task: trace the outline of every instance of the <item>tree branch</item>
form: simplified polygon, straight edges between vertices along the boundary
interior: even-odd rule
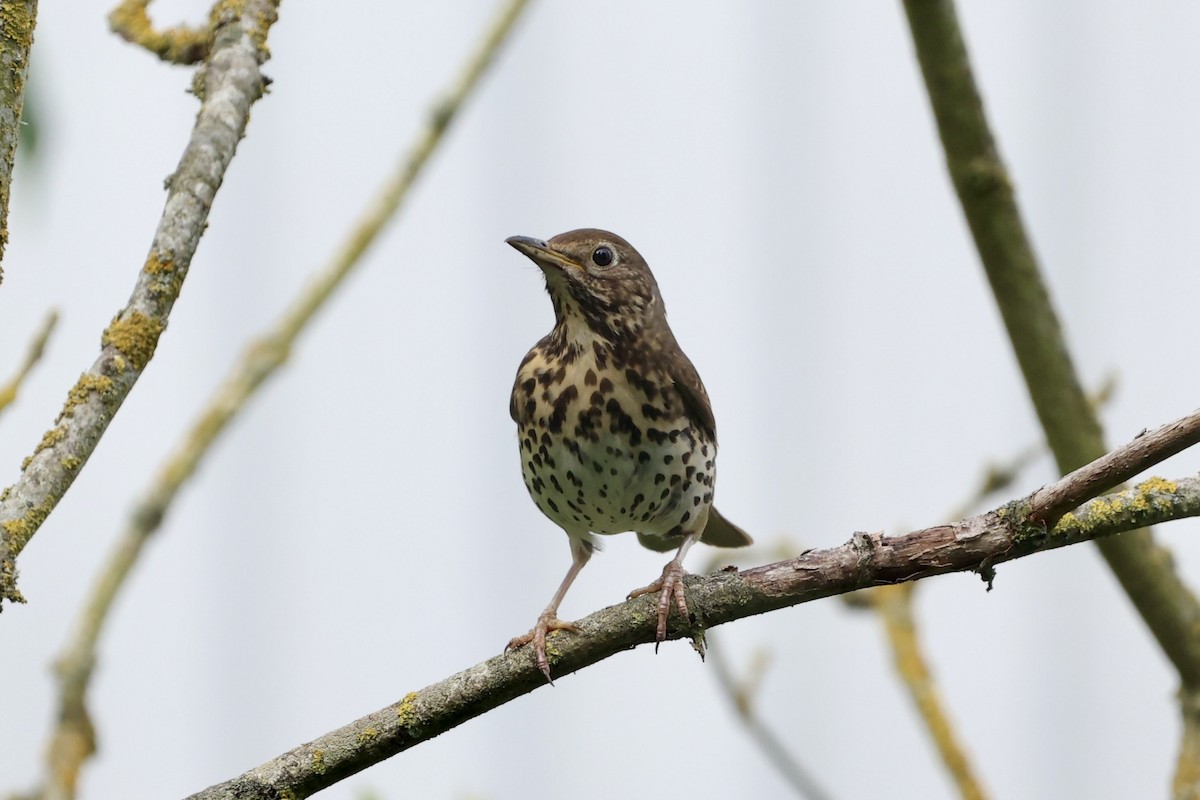
[[[1039,552],[1128,531],[1144,525],[1200,515],[1200,478],[1190,477],[1175,482],[1154,477],[1129,490],[1097,498],[1066,514],[1052,529],[1029,515],[1036,493],[975,517],[898,536],[858,533],[842,546],[809,552],[795,558],[739,572],[732,568],[707,577],[686,577],[689,606],[697,618],[693,628],[672,626],[667,637],[675,640],[738,619],[868,587],[912,581],[949,572],[976,571],[991,584],[996,564]],[[436,683],[232,779],[191,796],[189,800],[303,798],[546,684],[526,648],[517,648]],[[601,610],[577,622],[582,634],[554,633],[548,651],[557,676],[572,673],[620,652],[654,640],[657,598],[646,596]],[[1175,433],[1154,438],[1161,459],[1172,453],[1181,427],[1174,423],[1163,427]],[[1104,458],[1093,469],[1111,477]],[[1117,452],[1138,450],[1138,440]],[[1058,483],[1078,480],[1074,475]]]
[[[101,355],[70,390],[62,411],[24,466],[19,480],[0,495],[0,601],[23,601],[16,585],[16,558],[67,491],[153,355],[207,222],[209,210],[247,124],[251,105],[262,95],[265,83],[259,67],[267,57],[264,41],[275,19],[278,0],[224,0],[215,6],[212,15],[217,44],[192,84],[202,101],[193,131],[177,170],[170,179],[166,203],[145,264],[139,273],[129,302],[103,333]]]
[[[199,63],[206,57],[213,43],[214,27],[208,26],[197,28],[177,26],[160,30],[155,30],[146,12],[151,0],[122,0],[118,6],[111,11],[108,17],[111,30],[127,41],[139,45],[167,62],[186,65]]]
[[[1098,419],[1082,390],[1059,323],[1018,210],[1011,179],[997,151],[974,78],[952,0],[905,0],[905,7],[918,58],[940,134],[950,174],[1037,413],[1061,473],[1065,473],[1100,456],[1106,450]],[[1200,627],[1200,603],[1174,572],[1169,551],[1156,544],[1148,530],[1098,542],[1103,556],[1180,675],[1182,683],[1190,691],[1200,690],[1200,637],[1193,635]]]
[[[169,507],[215,441],[269,377],[284,365],[297,338],[391,220],[442,139],[449,123],[471,95],[529,0],[509,0],[491,25],[479,48],[472,54],[446,97],[430,112],[426,126],[377,197],[370,204],[328,266],[316,274],[282,318],[266,334],[250,344],[135,505],[125,529],[98,573],[75,627],[55,665],[58,682],[58,720],[46,749],[46,764],[40,787],[27,797],[74,798],[79,772],[95,750],[93,725],[87,707],[87,693],[97,660],[97,645],[114,600],[148,542],[160,528]]]
[[[24,359],[12,379],[6,384],[0,387],[0,411],[2,411],[14,402],[22,384],[32,369],[42,357],[49,338],[58,320],[57,312],[51,311],[47,315],[31,342]]]
[[[37,12],[37,0],[0,0],[0,262],[2,262],[8,239],[8,212],[12,178],[24,104],[24,95]],[[3,281],[3,270],[0,266],[0,281]]]

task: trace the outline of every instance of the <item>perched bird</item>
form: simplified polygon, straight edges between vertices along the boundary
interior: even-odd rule
[[[580,630],[556,616],[560,603],[595,548],[594,536],[636,531],[641,545],[659,552],[678,549],[659,579],[629,595],[659,593],[656,641],[664,641],[672,603],[686,621],[690,618],[684,593],[682,560],[695,540],[725,548],[751,544],[751,538],[712,507],[718,438],[708,395],[693,364],[681,350],[669,326],[657,283],[641,255],[621,237],[599,229],[580,229],[544,241],[515,235],[505,241],[542,268],[555,313],[555,328],[535,345],[520,364],[512,391],[510,413],[517,426],[525,486],[541,511],[568,534],[573,559],[570,569],[531,631],[508,642],[508,650],[532,642],[537,667],[551,680],[544,639],[551,630]]]

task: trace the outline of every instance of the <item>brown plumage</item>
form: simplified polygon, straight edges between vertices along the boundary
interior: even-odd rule
[[[557,619],[557,609],[569,587],[595,548],[593,535],[635,531],[642,545],[658,552],[679,548],[657,581],[633,594],[659,592],[657,641],[664,640],[672,601],[685,620],[689,618],[682,580],[682,559],[695,540],[726,548],[748,545],[751,538],[712,508],[717,443],[715,422],[708,395],[694,366],[680,348],[668,324],[658,285],[642,257],[623,239],[607,231],[584,229],[561,234],[546,242],[526,237],[511,237],[506,241],[541,267],[555,311],[555,326],[526,356],[519,367],[510,402],[510,414],[518,426],[524,481],[536,505],[569,535],[574,562],[555,595],[530,632],[509,642],[510,649],[532,641],[538,668],[551,679],[544,639],[550,630],[577,630],[575,625]]]

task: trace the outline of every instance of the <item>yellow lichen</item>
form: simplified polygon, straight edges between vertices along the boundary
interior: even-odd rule
[[[176,269],[173,258],[160,254],[156,251],[151,251],[144,265],[143,271],[149,274],[155,275],[172,272]]]
[[[9,552],[13,554],[19,553],[32,536],[49,515],[50,509],[46,504],[31,508],[20,518],[4,521],[0,525],[10,538]]]
[[[315,773],[319,775],[324,774],[327,769],[324,758],[324,751],[319,749],[315,749],[312,754],[312,768]]]
[[[246,0],[222,0],[213,6],[210,16],[210,24],[214,33],[218,32],[220,27],[228,23],[241,19],[246,13]],[[266,43],[268,29],[275,22],[277,15],[274,3],[255,19],[252,28],[252,38],[259,55],[258,60],[260,64],[264,62],[271,57]]]
[[[159,338],[165,328],[164,322],[136,311],[130,311],[126,317],[117,316],[103,334],[101,343],[106,347],[111,346],[127,359],[134,369],[141,371],[153,356]]]
[[[1177,491],[1178,487],[1176,482],[1154,476],[1138,484],[1135,488],[1140,492],[1145,493],[1158,492],[1173,493]]]
[[[43,435],[42,439],[35,449],[35,454],[53,446],[64,440],[67,436],[67,432],[64,426],[58,426],[48,431]]]
[[[112,389],[113,382],[109,377],[83,373],[77,382],[68,393],[68,397],[60,414],[59,419],[72,416],[75,407],[87,401],[91,394],[95,393],[103,396]]]
[[[403,698],[397,706],[397,717],[400,723],[406,727],[412,725],[416,720],[417,716],[415,707],[418,696],[417,692],[410,692]]]
[[[79,457],[73,456],[65,456],[60,461],[61,466],[66,470],[71,471],[77,470],[83,463]]]
[[[360,732],[357,737],[357,744],[362,745],[366,744],[377,738],[379,734],[378,730],[372,727],[373,728],[367,728]]]

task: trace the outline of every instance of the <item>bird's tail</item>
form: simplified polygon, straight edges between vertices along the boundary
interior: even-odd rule
[[[709,511],[707,523],[700,537],[700,541],[711,546],[731,548],[746,546],[752,544],[753,540],[745,531],[725,518],[716,508],[712,507]]]

